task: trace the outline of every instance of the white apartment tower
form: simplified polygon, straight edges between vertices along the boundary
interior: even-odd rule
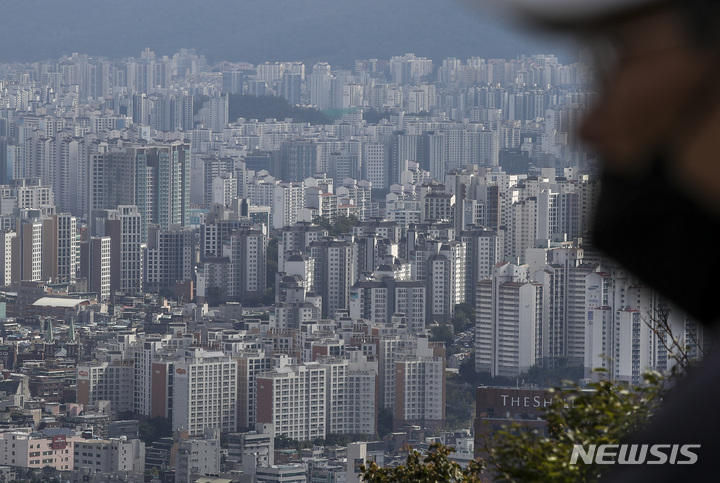
[[[403,314],[407,320],[408,328],[411,332],[422,332],[425,328],[426,290],[422,283],[415,281],[399,281],[389,277],[383,277],[382,280],[367,280],[358,282],[351,288],[349,309],[351,318],[364,318],[375,324],[381,324],[390,323],[394,314]]]
[[[325,62],[314,64],[312,73],[307,76],[309,101],[311,105],[315,106],[320,110],[326,110],[331,108],[331,81],[333,78],[330,73],[330,65]]]
[[[410,357],[397,360],[395,364],[396,372],[395,388],[396,390],[393,423],[393,429],[398,429],[407,425],[418,425],[430,429],[440,429],[444,427],[445,417],[445,357]]]
[[[363,178],[368,180],[374,187],[384,189],[390,187],[389,170],[388,168],[390,159],[388,145],[384,143],[374,142],[368,142],[363,144],[362,154],[363,158],[362,169],[363,167]]]
[[[461,232],[461,240],[465,243],[467,263],[466,264],[466,291],[468,295],[474,294],[476,284],[480,281],[491,278],[495,265],[501,261],[502,248],[501,239],[495,231],[487,230],[481,227],[474,226],[465,231]]]
[[[203,110],[204,114],[203,118],[205,126],[214,132],[221,132],[228,122],[229,106],[229,99],[227,93],[226,95],[214,96],[209,98],[206,106]]]
[[[78,364],[77,369],[77,402],[86,405],[91,405],[103,400],[112,402],[112,408],[116,415],[121,412],[134,410],[133,391],[135,369],[132,360],[116,360],[112,362],[94,362]]]
[[[203,435],[205,428],[216,428],[223,432],[232,432],[236,430],[237,412],[237,362],[220,351],[211,351],[199,348],[180,349],[182,355],[173,362],[174,373],[172,425],[173,429],[187,430],[190,436]]]
[[[153,364],[161,351],[166,347],[169,336],[160,337],[158,336],[140,338],[136,343],[129,346],[130,355],[134,362],[133,369],[134,373],[133,396],[133,409],[135,413],[148,416],[152,415],[153,371]]]
[[[436,254],[430,256],[427,262],[427,293],[428,309],[427,314],[428,318],[438,321],[447,321],[453,317],[455,305],[466,302],[466,257],[465,244],[460,241],[454,240],[443,242]]]
[[[579,248],[559,248],[548,251],[549,263],[541,270],[535,273],[534,279],[543,285],[543,364],[550,368],[555,367],[558,358],[566,358],[570,365],[582,366],[585,359],[586,323],[587,319],[586,308],[586,276],[598,269],[596,265],[582,264],[583,251]]]
[[[274,436],[284,435],[295,440],[306,441],[325,437],[328,433],[328,425],[326,405],[328,382],[327,368],[314,361],[303,365],[281,365],[274,370],[258,376],[257,381],[258,423],[274,423]]]
[[[285,262],[290,252],[298,251],[302,253],[307,253],[312,242],[317,241],[328,236],[328,232],[325,228],[306,222],[301,222],[283,228],[278,241],[278,271],[283,272],[288,272]]]
[[[329,357],[319,360],[320,364],[327,369],[327,425],[329,434],[356,434],[375,435],[377,430],[377,396],[378,362],[367,362],[367,358],[358,351],[352,351],[352,360]]]
[[[281,183],[273,188],[272,211],[272,228],[281,229],[285,227],[294,225],[298,220],[298,210],[304,207],[305,201],[305,190],[302,182],[294,182],[290,183]]]
[[[84,277],[87,280],[88,290],[97,293],[98,301],[106,301],[110,299],[111,292],[110,283],[111,276],[110,272],[111,268],[111,237],[90,237],[89,240],[81,242],[79,246],[80,258],[79,266],[80,272],[80,277]]]
[[[0,282],[1,286],[6,287],[10,286],[12,279],[12,242],[16,235],[15,231],[2,231],[0,234],[0,249],[2,249],[2,264],[0,274]]]
[[[43,223],[40,219],[35,218],[31,219],[18,219],[18,235],[12,239],[13,252],[12,259],[12,284],[18,284],[23,280],[37,281],[42,279],[43,273]]]
[[[264,295],[266,270],[266,236],[260,229],[242,228],[231,232],[223,238],[223,257],[227,257],[230,261],[229,274],[225,287],[226,296],[236,298],[241,301],[258,299]]]
[[[527,280],[527,268],[505,263],[495,268],[493,277],[479,282],[476,289],[475,368],[476,372],[488,371],[493,376],[515,376],[539,362],[541,354],[542,306],[542,285]]]

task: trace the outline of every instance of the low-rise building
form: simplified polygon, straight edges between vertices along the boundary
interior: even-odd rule
[[[73,431],[65,428],[47,429],[40,432],[33,432],[29,428],[25,429],[8,431],[0,433],[0,465],[18,466],[34,469],[41,469],[48,466],[60,471],[71,471],[74,467],[74,444],[81,440]]]
[[[124,436],[119,438],[76,441],[74,449],[74,461],[75,467],[92,468],[95,473],[112,474],[124,473],[129,474],[142,474],[145,469],[145,443],[137,439],[128,439]]]

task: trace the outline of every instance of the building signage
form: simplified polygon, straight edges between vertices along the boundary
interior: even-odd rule
[[[67,445],[66,435],[57,435],[52,437],[51,449],[56,450],[65,449]]]

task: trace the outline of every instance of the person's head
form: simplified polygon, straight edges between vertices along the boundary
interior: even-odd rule
[[[678,3],[663,3],[636,10],[590,26],[586,32],[596,44],[595,60],[598,73],[598,101],[585,116],[580,133],[584,140],[597,149],[607,170],[630,174],[643,171],[652,158],[661,150],[666,153],[678,149],[678,143],[683,144],[689,118],[695,115],[699,98],[698,93],[713,63],[712,54],[692,32],[688,16]]]
[[[720,60],[717,37],[719,0],[509,0],[522,14],[545,24],[574,31],[593,49],[598,73],[598,103],[587,113],[580,134],[603,158],[607,170],[627,174],[642,172],[648,161],[659,150],[674,150],[686,142],[687,131],[693,129],[694,117],[707,115],[707,98],[708,77],[720,71],[715,65]]]

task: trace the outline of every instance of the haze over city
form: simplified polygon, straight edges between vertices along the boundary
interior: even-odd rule
[[[460,1],[412,0],[339,0],[220,0],[198,1],[155,0],[151,1],[130,0],[120,3],[103,0],[31,1],[5,0],[2,4],[4,24],[0,32],[0,61],[36,61],[55,58],[75,52],[111,58],[129,57],[149,46],[157,55],[169,55],[181,48],[193,48],[212,61],[245,61],[253,63],[288,60],[309,62],[326,61],[348,68],[356,58],[385,58],[410,52],[438,61],[446,57],[470,58],[475,56],[511,58],[517,55],[553,51],[565,61],[572,60],[554,44],[511,27],[468,7]]]

